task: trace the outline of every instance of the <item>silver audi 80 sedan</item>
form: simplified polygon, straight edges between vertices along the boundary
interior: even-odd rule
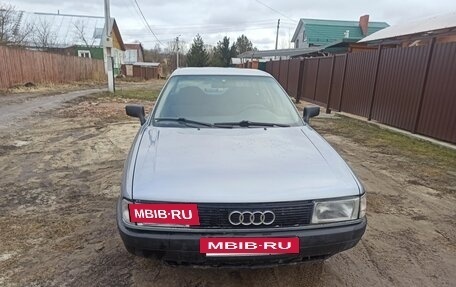
[[[143,106],[127,105],[127,115],[139,118],[141,126],[134,140],[125,164],[117,210],[117,225],[127,251],[137,255],[156,257],[173,264],[220,266],[250,266],[284,264],[323,259],[355,246],[363,235],[366,227],[366,200],[363,186],[342,158],[309,124],[309,119],[319,114],[319,107],[305,107],[301,117],[287,94],[272,76],[259,70],[227,68],[183,68],[175,71],[165,85],[152,112],[146,117]]]

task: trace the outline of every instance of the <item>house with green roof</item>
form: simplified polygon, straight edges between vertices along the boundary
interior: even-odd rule
[[[310,19],[302,18],[299,22],[292,39],[295,48],[305,48],[323,46],[327,46],[332,43],[343,42],[352,42],[354,43],[371,34],[389,26],[386,22],[369,22],[369,15],[365,15],[360,17],[359,21],[330,20],[316,19]]]

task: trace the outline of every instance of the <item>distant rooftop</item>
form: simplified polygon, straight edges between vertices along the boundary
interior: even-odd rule
[[[302,18],[299,22],[291,42],[295,42],[302,27],[304,24],[307,41],[315,45],[323,45],[340,40],[346,37],[345,34],[348,29],[349,33],[349,38],[358,40],[363,38],[364,36],[359,25],[359,21],[335,20],[316,19]],[[368,21],[368,35],[390,26],[386,22],[382,22]]]
[[[324,45],[318,46],[306,47],[287,49],[270,50],[254,51],[247,51],[237,56],[240,58],[251,58],[274,57],[291,57],[289,58],[304,56],[312,56],[317,55],[320,53],[337,53],[341,51],[344,51],[343,48],[348,46],[351,43],[357,42],[357,39],[346,38]]]
[[[367,42],[376,41],[384,39],[393,38],[402,36],[428,32],[438,30],[456,27],[456,11],[446,14],[430,17],[413,21],[407,21],[384,29],[370,35],[358,42]]]
[[[157,67],[161,65],[160,63],[152,62],[136,62],[131,65],[137,66],[148,67]]]
[[[359,27],[359,21],[343,20],[320,19],[303,18],[299,19],[307,24],[315,25],[344,26]],[[370,26],[378,28],[384,28],[389,26],[386,22],[381,22],[369,21],[369,26]]]
[[[326,47],[324,46],[320,46],[316,47],[300,48],[284,49],[272,50],[252,51],[248,51],[243,53],[238,56],[240,58],[247,58],[276,57],[293,57],[318,52]]]
[[[126,50],[127,49],[142,49],[142,44],[140,43],[125,43]]]

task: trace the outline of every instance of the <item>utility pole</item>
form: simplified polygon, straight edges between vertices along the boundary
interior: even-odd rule
[[[176,37],[176,52],[177,50],[176,59],[176,69],[180,68],[179,67],[179,37],[180,35]]]
[[[278,41],[279,31],[280,23],[280,19],[278,19],[277,27],[276,36],[275,50],[279,49],[278,48]]]
[[[110,0],[104,0],[105,27],[105,37],[103,40],[104,50],[106,54],[106,59],[105,68],[108,79],[108,92],[115,92],[114,82],[113,65],[113,60],[111,50],[113,46],[111,35],[112,31],[111,32],[110,17]]]

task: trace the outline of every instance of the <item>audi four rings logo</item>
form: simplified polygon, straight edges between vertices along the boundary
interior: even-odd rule
[[[251,225],[270,225],[274,222],[275,218],[275,214],[271,211],[256,211],[252,212],[248,211],[234,211],[229,214],[228,219],[231,224],[236,226],[241,224],[246,226]]]

